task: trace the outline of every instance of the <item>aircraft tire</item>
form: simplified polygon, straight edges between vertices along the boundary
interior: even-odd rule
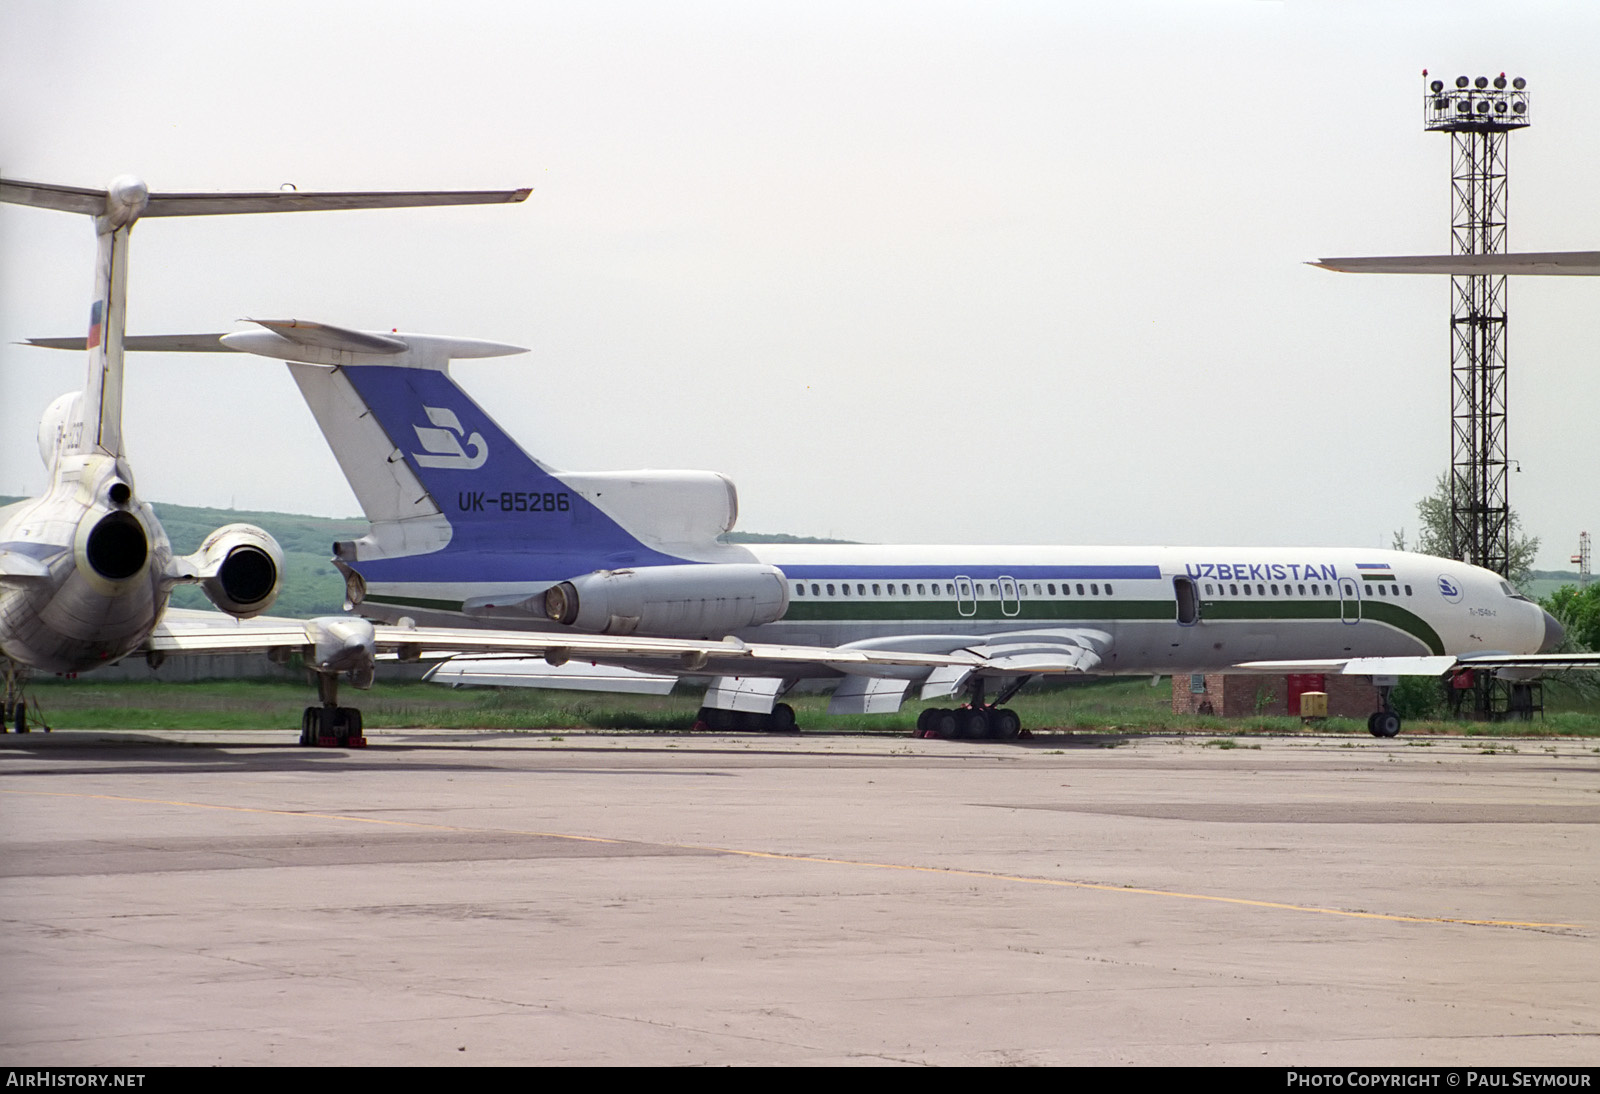
[[[958,728],[956,711],[941,708],[936,710],[929,723],[929,727],[933,736],[944,739],[954,739],[957,735]]]
[[[774,733],[794,733],[798,731],[797,717],[792,706],[781,702],[775,705],[770,715],[767,716],[767,731]]]
[[[1392,711],[1385,711],[1374,714],[1372,722],[1372,733],[1381,738],[1393,738],[1398,736],[1401,726],[1399,715]]]
[[[1020,735],[1021,727],[1020,716],[1014,711],[1007,708],[1000,708],[993,711],[990,716],[990,722],[992,734],[996,739],[1007,740],[1014,740]]]
[[[992,727],[987,712],[981,709],[969,709],[958,713],[958,719],[960,726],[960,736],[964,738],[977,739],[984,739],[990,736]]]
[[[14,712],[14,726],[16,734],[25,734],[30,732],[27,720],[26,707],[25,703],[20,702],[15,705]]]
[[[722,733],[728,732],[734,729],[736,722],[736,712],[717,708],[704,708],[705,722],[712,731]]]
[[[305,747],[313,746],[316,742],[315,721],[317,708],[307,706],[302,712],[302,724],[299,742],[300,746]]]

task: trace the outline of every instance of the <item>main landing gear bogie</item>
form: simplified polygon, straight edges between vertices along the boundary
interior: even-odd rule
[[[1012,740],[1020,737],[1022,730],[1020,717],[1012,709],[995,706],[964,706],[956,709],[929,708],[919,713],[915,735],[923,738]]]
[[[956,709],[928,708],[919,714],[915,736],[923,738],[946,738],[1014,740],[1023,734],[1020,717],[1015,711],[1003,706],[1028,681],[1025,675],[999,690],[992,704],[985,702],[985,681],[981,678],[973,678],[966,686],[968,702]]]
[[[367,743],[362,731],[363,727],[361,712],[358,708],[334,706],[309,706],[303,711],[300,745],[311,747],[365,747]]]

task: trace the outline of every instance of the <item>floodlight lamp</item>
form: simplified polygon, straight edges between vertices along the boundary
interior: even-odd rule
[[[1464,99],[1458,101],[1456,104],[1457,113],[1462,114],[1470,113],[1471,108],[1470,103]]]
[[[1489,110],[1489,103],[1485,101],[1480,101],[1477,105],[1477,112],[1480,114],[1487,114]]]
[[[1442,97],[1436,97],[1433,101],[1433,109],[1436,111],[1443,111],[1447,109],[1449,104],[1449,99]]]
[[[1520,115],[1526,112],[1526,102],[1518,101],[1512,105],[1513,112]]]
[[[1494,79],[1493,84],[1496,89],[1503,90],[1507,84],[1506,78],[1503,73]]]
[[[1430,85],[1430,89],[1436,94],[1442,91],[1444,87],[1444,84],[1442,80],[1433,80]]]
[[[1474,87],[1480,90],[1485,89],[1488,85],[1488,81],[1487,77],[1479,76],[1474,82]]]
[[[1495,114],[1504,114],[1507,109],[1507,105],[1504,101],[1495,103]]]
[[[1456,80],[1456,87],[1459,89],[1466,89],[1469,84],[1469,78],[1465,76],[1459,76]]]
[[[1526,83],[1525,79],[1521,77],[1517,77],[1512,80],[1512,85],[1515,90],[1522,90],[1526,87]]]

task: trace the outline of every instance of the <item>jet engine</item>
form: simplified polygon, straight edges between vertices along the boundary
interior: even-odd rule
[[[150,531],[137,515],[130,510],[95,507],[88,510],[79,524],[75,541],[75,556],[78,573],[101,595],[119,596],[144,577],[152,558]]]
[[[203,592],[217,608],[238,618],[251,618],[268,609],[276,599],[280,588],[284,564],[281,548],[270,534],[255,526],[239,523],[221,527],[207,536],[197,551],[186,559],[194,568]]]
[[[587,633],[640,634],[667,637],[720,637],[741,628],[773,622],[784,614],[788,602],[786,581],[781,571],[769,564],[723,564],[674,565],[594,572],[550,587],[544,594],[544,613],[555,622]]]

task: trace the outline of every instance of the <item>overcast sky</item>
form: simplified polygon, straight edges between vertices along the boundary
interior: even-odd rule
[[[1510,243],[1514,250],[1600,249],[1600,112],[1593,101],[1600,4],[1213,0],[1107,3],[395,2],[273,0],[272,4],[15,0],[0,6],[0,169],[9,177],[97,187],[126,172],[161,190],[535,187],[529,202],[513,207],[146,220],[133,232],[129,333],[231,330],[240,316],[284,317],[490,339],[530,347],[528,356],[455,365],[454,375],[529,451],[559,468],[691,467],[727,472],[740,487],[741,528],[886,542],[1386,545],[1449,462],[1448,285],[1444,279],[1337,275],[1303,265],[1317,256],[1448,251],[1449,139],[1422,131],[1423,75],[1525,75],[1533,126],[1511,138]],[[127,382],[126,436],[142,495],[156,501],[350,516],[359,510],[283,365],[257,358],[136,356]],[[1600,282],[1537,277],[1510,290],[1511,502],[1543,544],[1539,565],[1564,568],[1582,529],[1600,534]],[[24,337],[82,333],[92,286],[93,230],[83,217],[0,205],[0,493],[37,493],[46,481],[34,442],[39,414],[56,394],[82,386],[82,356],[10,345]]]

